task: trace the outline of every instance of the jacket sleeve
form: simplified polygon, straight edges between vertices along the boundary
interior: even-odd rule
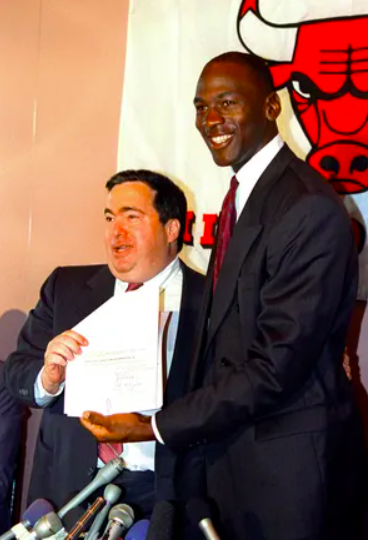
[[[231,364],[227,373],[214,384],[196,390],[157,414],[156,418],[158,430],[166,444],[177,451],[198,444],[215,441],[248,425],[258,417],[268,414],[292,399],[308,380],[333,331],[334,324],[346,330],[347,322],[355,300],[357,283],[357,256],[349,220],[345,211],[337,202],[318,195],[308,195],[291,208],[273,229],[268,241],[266,258],[267,276],[260,290],[260,310],[256,318],[256,333],[249,349],[245,350],[243,361]],[[337,339],[344,340],[345,336],[341,335]]]
[[[40,297],[36,306],[30,313],[19,335],[16,351],[10,354],[5,364],[5,380],[6,386],[10,394],[16,399],[31,407],[37,407],[34,397],[34,385],[38,374],[44,363],[44,353],[49,342],[54,336],[53,325],[54,315],[53,311],[54,303],[54,295],[57,279],[59,269],[55,269],[43,285],[40,292]]]

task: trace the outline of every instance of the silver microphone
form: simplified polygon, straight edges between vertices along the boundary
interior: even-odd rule
[[[124,459],[117,457],[112,460],[100,469],[94,479],[63,507],[58,512],[58,517],[63,518],[65,514],[83,502],[95,491],[102,486],[111,482],[123,471],[125,464]]]
[[[221,540],[217,533],[212,522],[211,517],[211,513],[210,508],[207,502],[203,499],[197,498],[193,498],[187,503],[186,508],[188,515],[190,519],[193,524],[197,524],[202,531],[206,539],[207,540]]]
[[[108,515],[109,511],[113,505],[117,502],[120,497],[122,493],[122,489],[114,484],[108,484],[105,488],[103,495],[103,497],[106,502],[105,506],[102,509],[97,515],[84,540],[97,540],[99,531]]]
[[[50,512],[39,519],[32,530],[31,533],[33,537],[39,540],[42,540],[49,537],[54,535],[63,529],[63,525],[58,515],[54,512]]]
[[[132,525],[134,521],[134,511],[129,505],[125,504],[120,504],[113,507],[110,511],[108,516],[109,518],[109,523],[105,532],[101,540],[118,540],[125,531],[129,529]]]

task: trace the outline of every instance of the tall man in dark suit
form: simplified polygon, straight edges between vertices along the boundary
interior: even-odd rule
[[[170,303],[172,312],[164,332],[166,370],[169,374],[166,390],[165,401],[169,400],[187,380],[190,352],[204,280],[203,276],[191,270],[177,258],[182,247],[186,215],[186,202],[184,194],[174,183],[162,175],[145,170],[120,172],[110,179],[106,186],[108,191],[105,212],[107,265],[57,268],[43,285],[39,302],[31,312],[20,334],[17,350],[8,357],[6,368],[7,387],[13,396],[30,406],[44,406],[44,413],[38,437],[29,495],[30,502],[39,497],[49,499],[58,509],[93,479],[98,459],[105,460],[101,452],[109,449],[99,447],[95,438],[83,428],[78,419],[63,415],[65,367],[87,343],[87,339],[70,329],[114,295],[120,295],[123,302],[125,292],[143,284],[140,294],[155,288],[165,311]],[[155,499],[154,486],[154,442],[125,445],[122,455],[128,466],[116,481],[124,488],[124,500],[136,508],[137,517],[150,514]],[[67,527],[72,524],[67,514],[64,521]],[[120,325],[124,333],[124,320]]]
[[[281,108],[266,65],[260,59],[239,53],[227,53],[209,61],[200,76],[194,101],[197,113],[196,125],[219,166],[231,166],[236,173],[223,205],[217,238],[209,268],[203,313],[200,325],[201,338],[193,361],[189,393],[158,413],[151,425],[139,415],[114,415],[106,418],[87,411],[83,423],[101,440],[146,440],[154,435],[179,456],[197,450],[197,465],[202,461],[204,494],[214,502],[218,511],[215,521],[221,540],[342,540],[359,538],[366,473],[366,460],[360,421],[354,403],[351,385],[346,376],[341,362],[348,323],[355,299],[357,283],[357,257],[348,215],[336,194],[307,164],[296,157],[279,137],[276,124]]]

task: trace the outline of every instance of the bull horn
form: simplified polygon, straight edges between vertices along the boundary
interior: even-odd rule
[[[286,27],[271,25],[267,23],[262,19],[252,10],[246,10],[244,17],[242,7],[238,19],[238,36],[243,45],[250,53],[268,60],[280,62],[290,62],[293,57],[298,26],[290,26]]]

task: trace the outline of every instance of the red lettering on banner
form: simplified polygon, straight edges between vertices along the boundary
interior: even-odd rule
[[[200,243],[203,248],[210,248],[213,246],[215,237],[215,227],[217,223],[218,219],[217,214],[204,214],[203,217],[204,229],[202,237],[200,239]]]
[[[192,246],[193,244],[193,224],[195,223],[196,217],[193,211],[187,211],[186,218],[186,223],[183,238],[184,244]]]

